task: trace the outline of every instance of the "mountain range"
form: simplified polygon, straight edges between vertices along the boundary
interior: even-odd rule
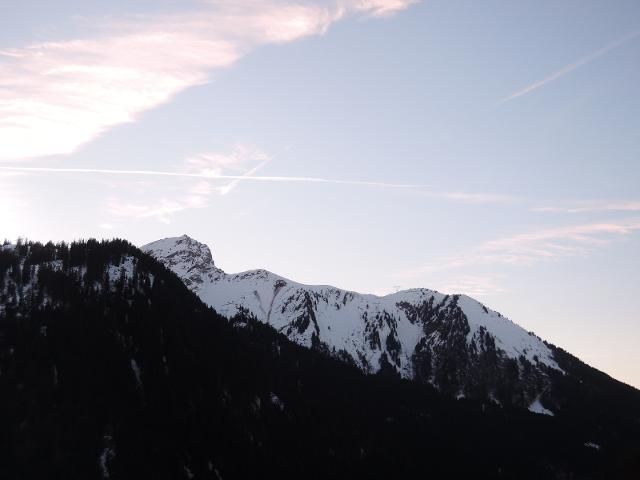
[[[499,404],[516,404],[538,413],[552,415],[562,407],[554,397],[554,379],[566,375],[565,370],[559,366],[558,349],[467,295],[450,295],[423,288],[416,288],[382,296],[352,292],[329,286],[304,285],[265,270],[258,269],[235,274],[227,274],[216,266],[209,247],[183,234],[183,236],[159,240],[141,247],[179,276],[188,287],[217,312],[229,318],[243,312],[271,326],[298,344],[324,352],[353,364],[366,373],[391,372],[401,377],[432,385],[441,391],[452,396],[490,399]]]
[[[123,240],[62,243],[17,242],[0,247],[0,479],[142,479],[347,478],[636,479],[640,471],[640,392],[594,369],[558,347],[543,342],[492,311],[467,297],[448,296],[427,290],[413,290],[384,297],[366,296],[327,287],[307,287],[263,271],[228,276],[215,267],[208,248],[185,236],[144,247],[151,255]],[[398,347],[389,346],[388,338],[397,338]]]

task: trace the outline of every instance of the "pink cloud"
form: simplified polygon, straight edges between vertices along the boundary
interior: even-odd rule
[[[293,3],[273,0],[265,2],[247,1],[234,2],[220,1],[210,2],[204,9],[173,16],[139,16],[86,26],[93,34],[82,38],[43,42],[0,51],[0,159],[9,160],[57,154],[68,154],[116,125],[134,121],[144,112],[170,100],[178,93],[190,87],[210,82],[216,70],[230,67],[246,54],[260,45],[291,42],[307,36],[324,34],[334,21],[353,14],[384,16],[407,7],[413,2],[409,0],[375,0],[343,1],[332,7],[308,2]]]
[[[510,236],[489,241],[458,255],[439,257],[408,274],[413,276],[425,273],[475,266],[529,266],[541,262],[576,256],[584,256],[621,238],[640,230],[640,218],[613,221],[544,229]]]
[[[627,212],[640,211],[640,201],[632,201],[611,201],[589,202],[584,202],[568,206],[538,207],[530,209],[535,212],[556,213],[576,214],[574,213],[590,213],[616,211]]]

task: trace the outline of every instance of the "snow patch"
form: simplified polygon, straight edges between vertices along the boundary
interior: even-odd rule
[[[550,416],[554,416],[554,413],[550,410],[546,409],[541,403],[539,397],[538,397],[529,405],[528,410],[531,412]]]
[[[133,371],[135,376],[136,382],[139,387],[142,387],[141,376],[141,371],[135,359],[132,358],[130,361],[132,371]]]

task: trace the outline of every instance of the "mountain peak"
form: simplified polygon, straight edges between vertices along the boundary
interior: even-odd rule
[[[184,234],[178,237],[171,237],[152,242],[140,248],[150,254],[174,271],[185,283],[188,287],[197,292],[204,283],[214,280],[224,273],[219,269],[215,265],[211,251],[208,246]]]

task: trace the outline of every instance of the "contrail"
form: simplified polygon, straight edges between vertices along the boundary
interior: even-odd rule
[[[636,30],[630,34],[604,47],[593,52],[587,56],[577,61],[566,66],[543,79],[528,86],[502,99],[500,103],[505,103],[527,94],[553,81],[566,75],[579,68],[592,62],[600,57],[625,44],[640,35],[640,30]]]
[[[252,176],[263,167],[272,161],[272,158],[268,158],[257,165],[245,173],[244,172],[243,177],[248,177]],[[232,191],[238,184],[241,181],[237,179],[232,181],[219,189],[221,195],[225,195]]]
[[[155,176],[177,177],[198,178],[203,179],[266,182],[314,183],[353,185],[404,189],[417,188],[424,188],[428,185],[418,184],[404,184],[381,182],[349,180],[345,180],[316,177],[280,176],[256,176],[236,175],[221,175],[213,174],[173,172],[149,170],[127,170],[105,169],[67,168],[43,167],[22,167],[0,166],[0,170],[5,171],[12,171],[38,173],[71,173],[94,174],[121,175],[132,175]]]
[[[290,150],[291,146],[287,146],[279,152],[272,156],[268,157],[260,163],[254,167],[242,174],[243,177],[248,177],[252,176],[266,165],[270,163],[284,152]],[[221,195],[226,195],[232,191],[239,183],[242,180],[235,179],[226,185],[219,187],[219,191]]]

